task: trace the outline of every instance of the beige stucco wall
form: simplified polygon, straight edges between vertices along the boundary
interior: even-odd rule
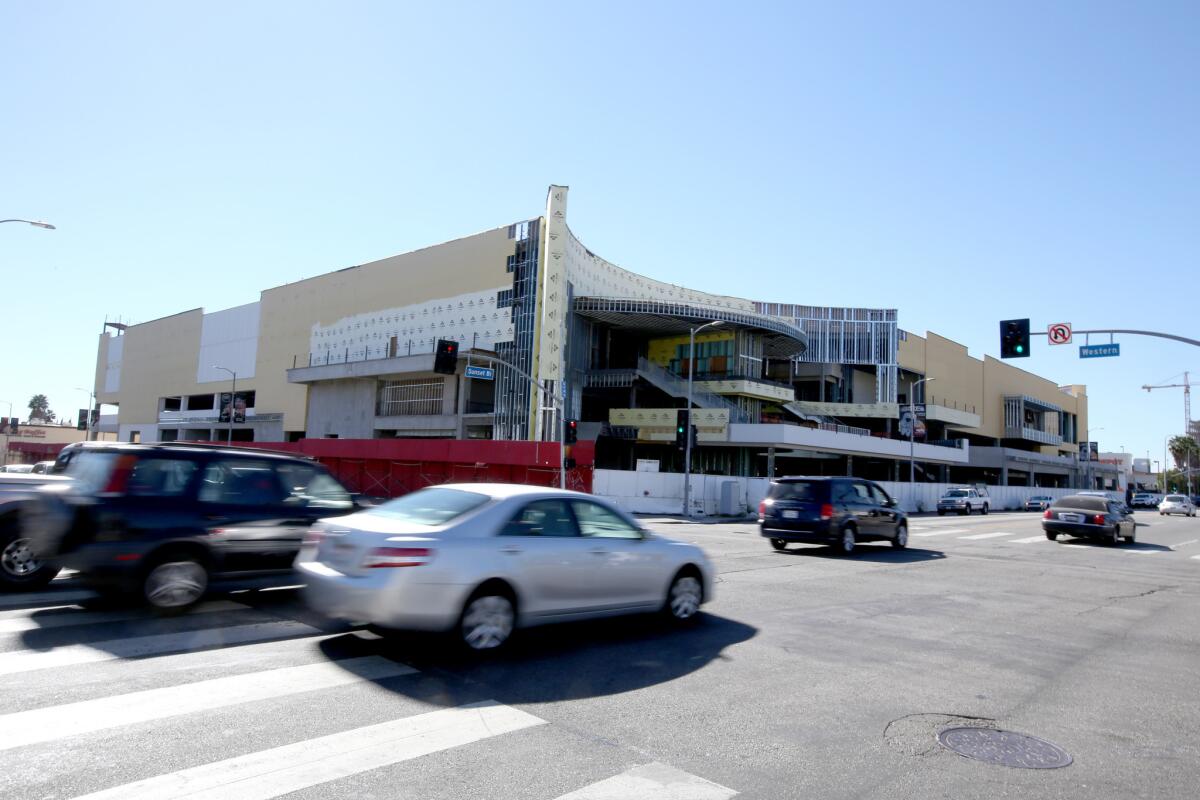
[[[306,388],[287,383],[286,369],[307,362],[312,326],[331,324],[344,317],[491,288],[512,286],[512,275],[506,271],[507,257],[514,253],[515,244],[505,226],[432,247],[265,290],[260,295],[260,326],[254,378],[238,378],[238,390],[256,390],[255,408],[258,413],[284,413],[283,431],[305,430]],[[226,390],[229,381],[196,384],[203,311],[196,309],[126,329],[119,392],[98,392],[99,403],[118,404],[120,424],[156,423],[160,396],[208,393]],[[110,337],[101,336],[97,352],[96,389],[104,389],[104,369]]]
[[[973,411],[981,416],[981,426],[971,432],[994,438],[1003,438],[1004,432],[1003,399],[1005,395],[1027,395],[1059,407],[1078,416],[1078,435],[1082,439],[1087,423],[1087,400],[1086,387],[1078,384],[1060,388],[1053,382],[1006,362],[986,355],[982,361],[970,356],[965,346],[931,332],[922,337],[907,332],[906,340],[899,343],[898,362],[901,367],[934,379],[926,390],[927,402]],[[1060,447],[1044,447],[1043,451],[1054,454],[1060,450],[1073,452],[1077,449],[1075,445],[1065,443]]]
[[[256,371],[258,385],[257,408],[264,412],[284,412],[284,430],[304,430],[306,388],[287,383],[286,370],[307,360],[311,328],[315,324],[329,325],[342,318],[370,311],[432,300],[480,290],[511,285],[512,275],[506,271],[507,257],[514,253],[515,241],[508,238],[506,226],[447,243],[263,291],[261,295],[261,322]]]

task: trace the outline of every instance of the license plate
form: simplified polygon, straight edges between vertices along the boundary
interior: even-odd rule
[[[782,513],[782,517],[785,519],[797,519],[799,515],[797,510],[784,510]]]
[[[1060,519],[1067,522],[1078,523],[1083,522],[1083,516],[1078,514],[1062,513],[1064,514],[1060,514]]]

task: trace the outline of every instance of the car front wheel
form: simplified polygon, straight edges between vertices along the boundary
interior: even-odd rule
[[[854,526],[847,526],[842,532],[837,544],[837,548],[840,553],[848,556],[854,552],[856,545],[856,536]]]
[[[698,613],[703,599],[703,591],[700,579],[694,573],[686,572],[676,576],[669,589],[665,609],[670,618],[676,621],[683,622],[691,619]]]
[[[471,651],[480,652],[501,648],[509,639],[515,626],[515,608],[511,598],[497,591],[481,591],[477,592],[468,600],[461,615],[459,629],[462,643]]]
[[[786,550],[787,544],[785,540],[777,538],[773,538],[769,540],[771,545],[776,551],[782,551]]]
[[[907,547],[908,539],[908,532],[906,524],[900,523],[897,527],[896,533],[892,541],[892,546],[897,549],[904,549]]]
[[[59,571],[49,566],[36,557],[31,548],[31,540],[20,537],[18,532],[14,530],[0,533],[0,590],[17,591],[41,588],[49,583]]]
[[[989,505],[985,503],[982,507],[982,514],[984,515],[988,515],[990,511]]]

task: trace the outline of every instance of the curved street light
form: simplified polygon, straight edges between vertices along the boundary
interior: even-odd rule
[[[32,226],[50,230],[56,230],[56,226],[52,224],[45,222],[31,220],[19,219],[13,218],[15,219],[6,219],[0,220],[0,223],[24,223]]]
[[[688,428],[686,432],[684,460],[683,514],[685,518],[691,518],[690,499],[690,477],[691,469],[693,412],[692,408],[693,394],[693,379],[696,361],[694,355],[696,334],[707,328],[720,326],[724,324],[724,320],[714,320],[690,329],[688,359],[687,404],[687,416]]]

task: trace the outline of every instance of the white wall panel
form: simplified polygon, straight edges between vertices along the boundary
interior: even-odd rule
[[[104,386],[105,393],[115,393],[120,391],[120,377],[123,354],[123,345],[125,340],[123,336],[110,337],[108,344]]]
[[[254,378],[259,331],[260,304],[256,302],[247,305],[205,314],[203,318],[196,379],[197,383],[230,381],[230,375],[225,370],[215,369],[216,364],[235,371],[239,380]]]

